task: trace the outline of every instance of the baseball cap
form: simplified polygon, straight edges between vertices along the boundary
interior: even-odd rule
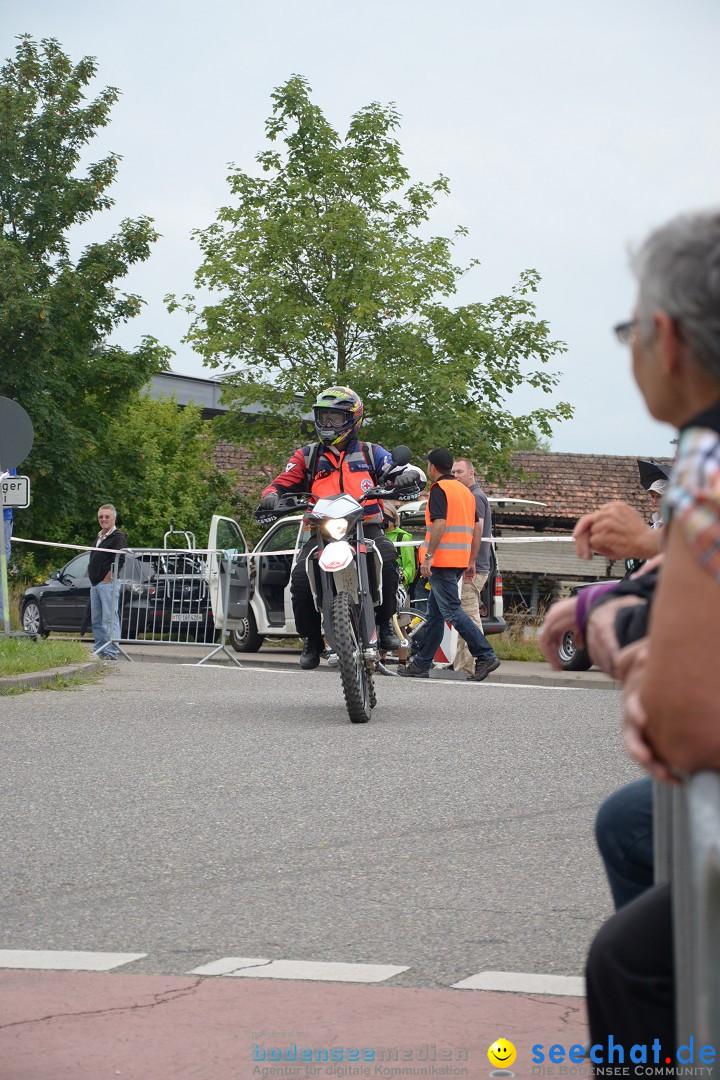
[[[454,461],[454,455],[448,450],[441,447],[430,452],[427,456],[427,460],[438,469],[443,472],[451,472]]]
[[[647,490],[663,495],[668,488],[669,480],[664,480],[658,479],[651,484]]]

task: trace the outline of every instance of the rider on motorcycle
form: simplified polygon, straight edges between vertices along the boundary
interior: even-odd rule
[[[363,401],[349,387],[333,386],[318,394],[313,410],[315,428],[319,441],[297,448],[282,472],[264,489],[260,504],[263,510],[274,511],[281,494],[308,492],[317,499],[345,492],[360,500],[374,487],[383,482],[383,476],[393,467],[392,454],[379,445],[360,441],[358,435],[363,419]],[[397,649],[401,643],[394,631],[391,620],[396,611],[396,597],[398,582],[397,552],[382,530],[383,513],[379,502],[374,500],[364,504],[364,536],[374,541],[382,559],[382,602],[375,610],[380,648],[387,650]],[[318,667],[323,646],[320,613],[316,610],[305,566],[308,555],[317,545],[312,537],[300,551],[291,576],[291,595],[297,632],[305,641],[299,665],[306,670]],[[403,471],[391,476],[394,491],[422,485],[425,476],[413,466],[406,466]]]

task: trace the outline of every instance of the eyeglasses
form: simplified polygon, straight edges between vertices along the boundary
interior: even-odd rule
[[[637,319],[633,319],[613,326],[613,331],[618,341],[624,345],[628,345],[632,343],[637,325]]]
[[[112,520],[112,515],[108,514],[109,515],[98,515],[98,520],[102,521],[103,520]]]

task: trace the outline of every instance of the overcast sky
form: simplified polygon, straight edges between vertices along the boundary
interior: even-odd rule
[[[148,332],[176,350],[173,369],[184,374],[208,374],[182,340],[187,316],[165,312],[163,294],[189,291],[201,256],[189,233],[210,223],[227,197],[227,162],[251,170],[263,142],[271,90],[296,72],[309,79],[315,101],[343,133],[352,113],[371,101],[395,102],[404,120],[399,135],[413,179],[430,180],[441,171],[450,178],[452,195],[442,201],[433,219],[434,232],[450,233],[458,223],[470,229],[458,252],[483,262],[465,281],[460,301],[485,300],[509,290],[524,267],[536,267],[543,277],[537,308],[570,350],[554,365],[563,373],[559,395],[575,405],[575,419],[558,426],[551,448],[558,451],[651,455],[671,454],[671,430],[650,420],[630,377],[628,352],[614,342],[609,327],[630,315],[634,292],[626,251],[653,227],[681,210],[720,205],[720,63],[720,6],[716,0],[509,0],[445,0],[442,5],[424,0],[275,0],[264,5],[233,0],[124,0],[3,0],[0,17],[4,58],[13,53],[17,34],[57,38],[74,60],[90,53],[99,60],[99,82],[123,90],[111,124],[92,147],[91,161],[111,149],[124,156],[114,194],[117,207],[92,225],[93,239],[107,235],[120,217],[149,214],[163,235],[148,262],[125,280],[148,301],[144,313],[115,338],[129,348]],[[548,402],[542,396],[512,398],[516,412]]]

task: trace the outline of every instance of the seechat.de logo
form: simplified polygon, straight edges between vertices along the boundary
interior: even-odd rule
[[[594,1065],[623,1065],[627,1064],[668,1066],[677,1064],[684,1065],[713,1065],[716,1059],[716,1049],[711,1045],[705,1045],[696,1049],[694,1037],[690,1037],[687,1043],[672,1051],[664,1050],[657,1038],[650,1044],[635,1044],[627,1049],[610,1036],[606,1045],[601,1043],[593,1044],[586,1053],[585,1048],[578,1044],[566,1048],[560,1044],[554,1044],[546,1051],[544,1045],[538,1044],[532,1047],[532,1062],[537,1065],[547,1063],[560,1065],[565,1063],[580,1064],[587,1056]]]

